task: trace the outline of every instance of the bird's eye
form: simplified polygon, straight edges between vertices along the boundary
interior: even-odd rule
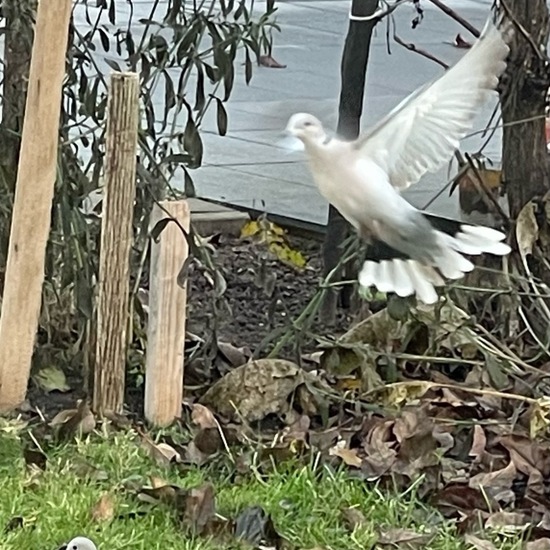
[[[308,127],[312,126],[312,122],[310,121],[306,121],[305,123],[304,121],[304,126],[307,127]]]

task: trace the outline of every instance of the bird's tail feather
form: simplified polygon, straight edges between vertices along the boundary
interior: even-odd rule
[[[379,262],[369,260],[364,263],[359,275],[359,285],[366,288],[374,286],[381,292],[393,292],[402,297],[406,297],[415,294],[422,301],[426,303],[434,303],[439,299],[434,287],[443,285],[444,281],[436,270],[417,261],[413,260],[393,259],[395,260],[383,260]]]
[[[392,256],[390,248],[385,249],[382,258],[366,260],[359,275],[359,284],[363,287],[375,286],[380,292],[395,292],[398,296],[405,297],[414,294],[424,303],[434,303],[439,299],[435,287],[445,285],[445,279],[458,279],[475,268],[474,264],[462,254],[477,255],[488,253],[501,256],[507,255],[511,249],[504,241],[505,235],[491,228],[461,224],[457,224],[458,228],[450,234],[436,229],[439,250],[431,265],[406,257],[397,252]]]

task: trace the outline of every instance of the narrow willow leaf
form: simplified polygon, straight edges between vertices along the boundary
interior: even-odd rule
[[[249,84],[252,78],[252,62],[250,58],[249,48],[245,48],[245,80],[247,85]]]
[[[163,74],[165,78],[165,111],[164,115],[165,121],[168,117],[169,112],[176,104],[176,100],[173,81],[167,70],[162,70]]]
[[[218,97],[214,97],[217,103],[217,122],[218,132],[221,136],[225,136],[227,132],[228,122],[228,118],[227,113],[222,101]]]
[[[109,59],[106,58],[105,60],[106,64],[114,70],[118,72],[122,72],[122,70],[120,66],[116,61]]]
[[[97,31],[99,34],[100,41],[103,48],[106,53],[110,50],[110,44],[109,39],[106,32],[101,28],[98,28]]]
[[[201,64],[196,64],[197,75],[197,79],[194,110],[200,111],[204,108],[205,102],[204,79],[204,70]]]
[[[186,169],[184,169],[184,192],[186,197],[188,198],[192,198],[196,196],[196,192],[193,180],[190,175]]]
[[[179,287],[184,289],[188,278],[189,273],[189,269],[192,260],[192,256],[188,255],[178,273],[176,281]]]
[[[135,56],[136,52],[136,48],[134,38],[130,28],[129,27],[127,31],[125,34],[124,40],[126,47],[128,55],[131,57]]]
[[[113,26],[116,22],[116,9],[115,0],[111,0],[111,2],[109,6],[108,17],[109,17],[109,21]]]
[[[192,156],[193,160],[192,167],[197,168],[201,165],[202,161],[203,149],[202,141],[191,112],[189,112],[187,123],[184,132],[184,147]]]
[[[234,68],[232,63],[228,65],[227,71],[224,77],[224,101],[228,100],[231,94],[233,88],[234,80]]]
[[[169,223],[173,221],[172,219],[167,217],[168,218],[163,218],[156,223],[149,233],[151,238],[157,243],[159,242],[161,234]]]
[[[212,83],[217,82],[219,79],[219,72],[215,68],[208,64],[204,63],[203,65],[207,76]]]
[[[245,20],[248,19],[248,15],[246,7],[246,0],[241,0],[238,7],[237,8],[234,15],[234,19],[237,20],[244,14],[245,18]]]
[[[162,160],[163,165],[164,164],[176,163],[181,164],[187,164],[192,161],[191,155],[184,153],[175,153],[170,155],[169,155]]]

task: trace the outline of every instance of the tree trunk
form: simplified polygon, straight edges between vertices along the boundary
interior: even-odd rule
[[[530,41],[516,28],[512,44],[507,70],[503,79],[503,90],[501,96],[503,124],[503,174],[506,187],[511,218],[515,219],[525,204],[538,195],[543,195],[550,187],[545,131],[545,107],[550,80],[545,55],[549,34],[549,15],[546,0],[508,0],[507,4],[514,20],[518,22],[530,37]]]
[[[343,51],[341,66],[341,90],[339,102],[339,116],[337,128],[337,132],[342,138],[352,140],[359,136],[367,67],[373,30],[378,20],[358,21],[351,19]],[[323,248],[324,274],[325,278],[337,265],[343,252],[341,246],[349,232],[349,225],[334,207],[330,204],[327,231]],[[321,309],[321,316],[325,322],[334,323],[336,316],[336,309],[339,293],[335,290],[327,294]],[[378,0],[352,0],[351,15],[362,17],[372,15],[378,7]],[[349,307],[350,295],[349,288],[344,287],[341,295],[344,306]]]

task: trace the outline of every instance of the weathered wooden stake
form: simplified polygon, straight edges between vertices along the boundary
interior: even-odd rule
[[[132,238],[132,226],[136,181],[136,162],[139,114],[139,79],[136,73],[113,73],[111,77],[108,104],[106,136],[105,177],[100,257],[98,309],[97,346],[94,382],[93,409],[100,413],[108,411],[122,412],[124,400],[128,319],[130,253]]]
[[[173,222],[169,222],[160,235],[160,243],[152,242],[149,305],[148,340],[147,349],[145,391],[145,417],[151,424],[158,426],[166,426],[173,422],[181,413],[183,390],[184,349],[186,313],[186,289],[178,286],[177,277],[188,255],[188,244],[179,227]],[[190,214],[187,201],[161,202],[164,209],[187,230],[189,229]],[[161,208],[155,207],[152,219],[152,228],[164,218],[170,217]]]
[[[37,12],[35,36],[30,67],[29,82],[14,203],[0,324],[0,411],[12,410],[24,400],[28,383],[40,309],[46,246],[50,228],[52,202],[57,170],[59,123],[69,23],[73,0],[41,0]]]

